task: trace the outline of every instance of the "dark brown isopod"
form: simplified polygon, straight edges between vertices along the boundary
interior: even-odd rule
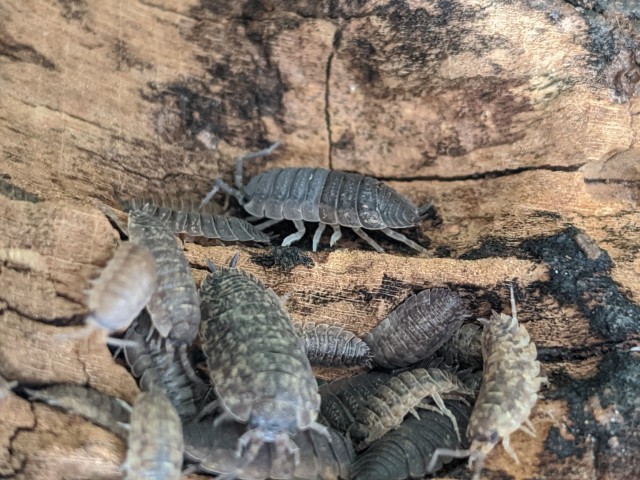
[[[341,327],[324,324],[306,323],[304,324],[295,324],[296,331],[303,341],[307,356],[312,365],[335,367],[370,366],[371,359],[368,346],[353,333]]]
[[[375,327],[363,339],[370,348],[374,363],[385,368],[396,368],[408,366],[433,355],[440,346],[449,339],[454,332],[458,329],[467,315],[464,303],[458,295],[447,289],[436,288],[429,290],[425,290],[411,296]]]

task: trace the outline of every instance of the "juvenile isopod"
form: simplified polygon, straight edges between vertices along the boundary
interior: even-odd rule
[[[396,368],[408,366],[433,355],[440,346],[451,337],[460,326],[467,315],[464,303],[458,295],[447,289],[439,288],[424,290],[410,297],[362,338],[370,349],[375,364],[385,368]]]
[[[473,396],[474,392],[466,387],[454,374],[437,368],[418,368],[395,375],[376,389],[363,406],[356,414],[356,423],[350,427],[348,432],[357,451],[362,450],[381,437],[388,431],[400,425],[408,412],[417,416],[416,408],[432,409],[448,417],[453,424],[456,435],[460,438],[455,416],[446,407],[442,395],[450,396],[455,395],[460,398],[466,395]],[[426,404],[427,397],[433,399],[436,407]]]
[[[200,330],[203,349],[207,357],[211,380],[224,413],[221,418],[229,417],[241,423],[247,423],[249,427],[240,438],[237,450],[241,456],[248,446],[244,456],[250,461],[264,443],[275,443],[277,455],[296,452],[297,448],[291,437],[295,432],[310,429],[324,432],[326,428],[316,422],[320,403],[317,385],[300,339],[295,332],[292,322],[279,297],[254,277],[236,268],[237,255],[229,268],[210,266],[211,271],[202,282],[200,292],[203,321]]]
[[[324,324],[309,323],[302,324],[294,324],[296,331],[303,341],[307,356],[312,365],[335,367],[370,366],[371,360],[368,346],[353,333],[341,327]]]
[[[131,420],[128,439],[128,448],[126,460],[122,467],[125,474],[125,480],[177,480],[181,478],[184,447],[182,427],[179,416],[170,402],[161,391],[140,392],[135,402],[131,414]]]
[[[153,324],[163,338],[167,338],[176,343],[191,344],[197,335],[200,318],[199,300],[194,281],[182,249],[178,246],[176,238],[172,232],[159,220],[139,210],[129,211],[128,230],[131,242],[149,249],[155,261],[157,276],[157,285],[147,305]]]
[[[327,224],[334,230],[330,240],[331,247],[342,237],[341,226],[348,227],[377,251],[385,251],[364,230],[376,230],[424,254],[428,253],[426,249],[395,230],[417,226],[424,218],[431,207],[431,203],[417,207],[402,195],[378,180],[358,174],[320,168],[276,168],[253,177],[247,185],[243,186],[243,162],[248,159],[270,154],[280,143],[276,143],[267,149],[244,156],[236,160],[235,189],[219,178],[201,204],[205,204],[220,190],[235,197],[248,213],[255,217],[269,219],[257,228],[266,228],[284,220],[292,220],[297,231],[284,239],[282,246],[288,246],[301,239],[305,233],[304,222],[320,222],[313,236],[312,249],[316,252],[322,234]]]
[[[97,391],[81,385],[67,384],[57,384],[38,389],[23,389],[30,399],[42,402],[71,414],[78,415],[97,425],[105,428],[122,438],[127,438],[128,433],[123,424],[129,424],[131,408],[127,403],[120,399]]]
[[[116,250],[114,255],[89,289],[87,303],[89,313],[85,321],[87,327],[71,334],[60,334],[59,338],[68,338],[84,334],[97,329],[109,334],[126,329],[145,306],[150,299],[156,287],[157,281],[157,275],[156,264],[149,250],[130,242],[123,242]],[[119,339],[107,337],[107,343],[121,346],[127,343]]]
[[[537,393],[545,377],[540,376],[540,364],[536,359],[537,353],[535,345],[530,339],[526,327],[518,323],[514,293],[511,286],[511,296],[512,316],[493,312],[490,320],[485,322],[482,334],[482,351],[484,360],[483,381],[467,429],[467,437],[471,444],[469,448],[464,450],[448,449],[439,449],[435,451],[429,467],[430,472],[441,455],[459,458],[469,456],[469,466],[474,472],[473,479],[478,480],[486,456],[501,440],[504,449],[519,464],[519,459],[511,447],[509,441],[510,435],[519,429],[535,437],[533,425],[528,418],[537,400]]]
[[[122,202],[126,210],[140,210],[162,221],[174,234],[183,233],[195,237],[202,237],[210,239],[218,239],[224,242],[245,242],[270,243],[270,237],[245,220],[238,218],[214,214],[205,208],[188,208],[188,206],[182,205],[175,207],[171,204],[162,203],[148,199],[134,199],[128,202]]]

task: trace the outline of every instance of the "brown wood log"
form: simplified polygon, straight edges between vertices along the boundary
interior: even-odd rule
[[[527,325],[551,383],[533,413],[537,439],[514,433],[512,443],[522,462],[518,466],[499,448],[487,459],[486,478],[638,478],[639,357],[627,350],[637,343],[640,320],[640,145],[640,83],[639,8],[635,3],[598,0],[483,1],[477,0],[426,1],[150,0],[132,2],[69,0],[6,0],[0,6],[0,189],[16,197],[19,187],[45,200],[37,204],[0,197],[0,375],[30,386],[71,381],[132,401],[138,391],[134,380],[96,336],[56,342],[55,336],[79,323],[86,312],[83,292],[89,280],[111,255],[117,236],[94,202],[117,206],[116,197],[158,195],[202,198],[218,174],[231,181],[234,157],[281,139],[285,145],[272,156],[247,165],[246,177],[275,166],[316,166],[349,170],[381,178],[419,204],[432,199],[438,214],[408,234],[434,252],[433,258],[419,258],[397,243],[377,237],[388,253],[378,255],[351,234],[335,248],[309,254],[314,266],[269,267],[269,250],[237,246],[215,247],[183,244],[197,281],[204,275],[207,258],[223,264],[241,250],[240,263],[280,293],[290,293],[289,307],[295,319],[336,323],[362,335],[414,290],[445,285],[462,294],[476,317],[508,308],[508,282],[515,282],[520,319]],[[16,479],[118,478],[126,447],[119,439],[94,425],[12,394],[0,402],[0,477]],[[298,245],[309,250],[309,235]],[[450,474],[465,475],[461,466]]]

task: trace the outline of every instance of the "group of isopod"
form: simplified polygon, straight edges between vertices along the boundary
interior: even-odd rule
[[[184,212],[143,200],[127,202],[128,225],[119,227],[127,237],[88,289],[86,327],[63,338],[97,330],[122,353],[142,392],[132,406],[121,400],[81,386],[60,385],[24,390],[29,397],[83,416],[127,440],[128,452],[122,468],[127,479],[177,479],[188,470],[241,479],[393,479],[420,478],[439,469],[449,458],[467,456],[475,478],[479,478],[484,458],[498,442],[518,461],[509,444],[510,434],[519,429],[534,434],[529,418],[543,377],[526,328],[517,321],[513,288],[511,316],[494,312],[490,319],[470,323],[463,299],[449,289],[435,288],[412,295],[362,338],[337,326],[292,323],[284,300],[250,274],[237,268],[238,254],[228,266],[209,264],[209,272],[197,289],[176,235],[182,233],[227,241],[270,243],[264,230],[283,220],[293,220],[297,231],[284,239],[283,247],[300,240],[305,232],[304,222],[320,222],[311,242],[315,252],[326,224],[332,227],[331,246],[341,237],[341,226],[350,227],[377,251],[383,249],[363,231],[376,229],[424,254],[425,249],[394,230],[418,225],[430,205],[418,208],[394,190],[375,179],[356,174],[317,168],[278,168],[253,177],[246,187],[242,184],[242,161],[272,151],[274,147],[237,160],[236,189],[218,179],[200,207]],[[218,190],[233,196],[254,219],[267,219],[259,226],[237,218],[212,215],[204,205]],[[312,366],[360,367],[361,373],[323,384],[314,377]],[[15,384],[0,384],[0,395]],[[123,339],[111,336],[124,332]]]

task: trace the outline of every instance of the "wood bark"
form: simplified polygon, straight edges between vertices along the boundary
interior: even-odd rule
[[[246,177],[276,166],[313,166],[344,169],[380,178],[419,204],[432,200],[438,213],[408,234],[434,252],[433,258],[418,258],[402,246],[376,235],[388,253],[379,255],[350,234],[336,248],[309,254],[314,266],[264,266],[270,251],[242,246],[210,247],[188,242],[183,245],[197,282],[205,275],[206,258],[224,264],[239,250],[241,264],[281,294],[290,293],[289,307],[294,319],[336,323],[362,335],[413,291],[445,285],[464,296],[474,317],[508,309],[508,283],[516,284],[519,314],[537,345],[550,383],[533,413],[537,439],[516,432],[511,441],[522,462],[518,466],[499,448],[487,459],[486,478],[638,479],[639,355],[628,350],[637,343],[640,320],[640,148],[638,141],[640,118],[640,8],[633,2],[594,0],[309,1],[141,0],[135,2],[68,0],[6,0],[0,4],[0,185],[13,198],[21,188],[45,201],[33,203],[0,197],[0,375],[28,386],[62,382],[84,384],[132,402],[138,390],[134,380],[96,336],[62,341],[58,335],[79,323],[86,312],[83,292],[92,276],[110,258],[118,238],[95,201],[117,206],[117,197],[159,196],[201,199],[217,176],[232,180],[234,157],[282,139],[284,145],[272,156],[247,165]],[[0,402],[0,477],[16,479],[116,479],[127,447],[115,436],[80,419],[22,399],[18,391]],[[450,473],[458,479],[466,475],[462,467]],[[309,234],[299,246],[310,249]]]

